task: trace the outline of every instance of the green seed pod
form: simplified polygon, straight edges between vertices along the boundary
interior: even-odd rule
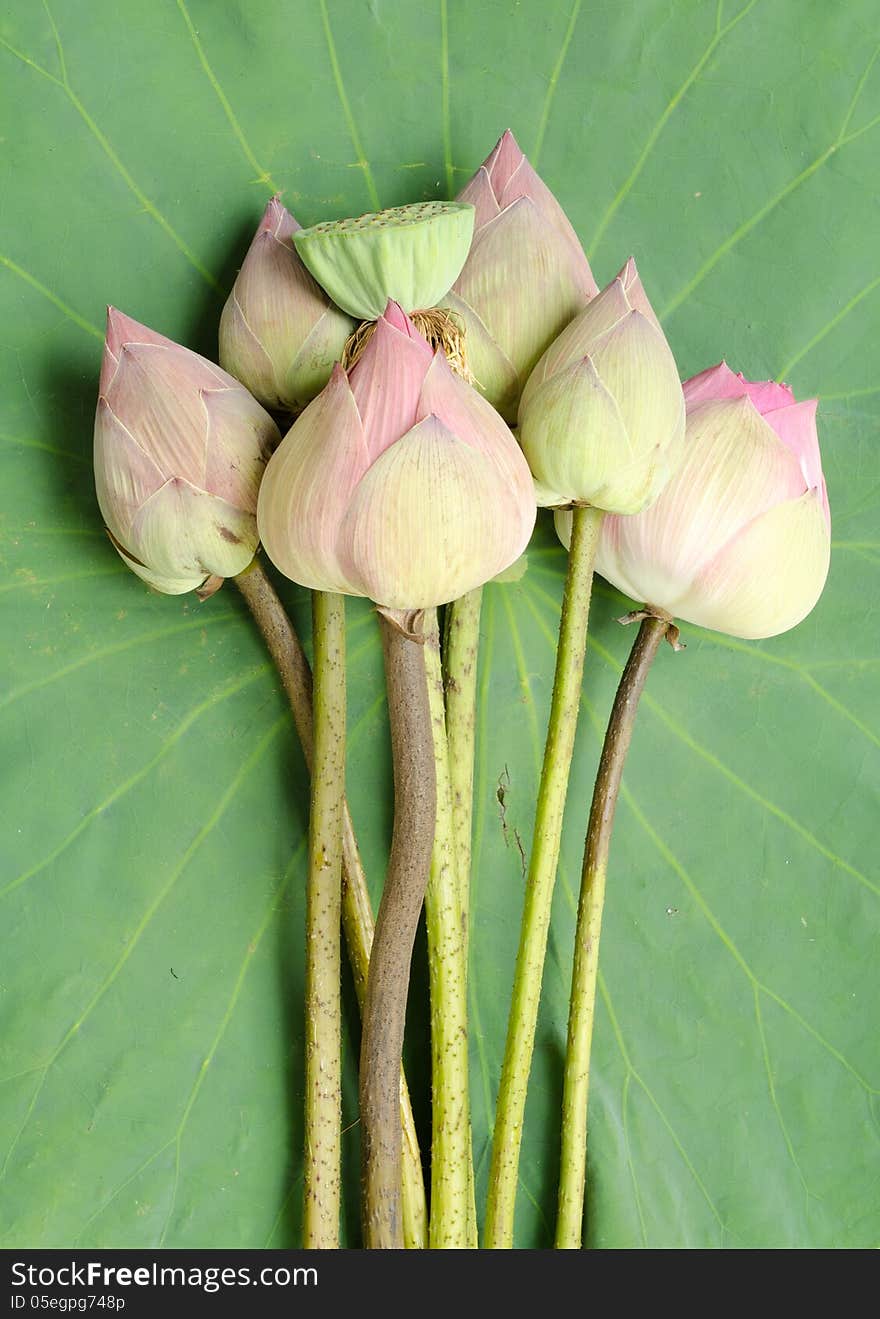
[[[382,315],[390,297],[407,312],[434,306],[449,290],[463,268],[470,247],[474,224],[474,206],[464,203],[431,201],[384,210],[334,222],[324,222],[296,232],[292,237],[303,264],[339,307],[362,320],[375,320]]]

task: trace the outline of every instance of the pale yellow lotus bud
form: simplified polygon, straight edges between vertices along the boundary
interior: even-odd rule
[[[633,514],[653,503],[681,459],[684,430],[684,400],[675,362],[631,259],[616,277],[557,338],[544,353],[527,382],[519,407],[519,438],[535,478],[540,503],[551,506],[590,505],[615,513]]]

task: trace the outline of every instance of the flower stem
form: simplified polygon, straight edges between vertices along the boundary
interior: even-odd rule
[[[480,622],[483,588],[479,587],[450,604],[446,609],[443,660],[454,857],[459,894],[465,980],[462,993],[467,994],[474,768],[476,717],[476,697]],[[473,1159],[471,1147],[468,1160],[469,1185],[468,1196],[468,1245],[475,1248],[478,1243]],[[472,1147],[472,1130],[469,1125],[469,1141]]]
[[[500,1082],[493,1139],[484,1244],[489,1248],[512,1248],[519,1159],[526,1094],[534,1042],[554,884],[560,848],[562,823],[579,707],[595,554],[603,515],[601,510],[575,507],[560,627],[551,708],[536,810],[535,823],[504,1058]]]
[[[312,596],[314,667],[313,692],[313,742],[306,922],[305,1011],[306,1050],[303,1248],[338,1248],[341,1169],[341,1048],[340,947],[342,854],[342,820],[345,792],[346,685],[345,680],[345,603],[342,595],[316,591]]]
[[[312,678],[307,659],[283,605],[259,561],[255,559],[248,569],[234,579],[251,612],[267,646],[290,704],[307,767],[311,771],[313,751]],[[366,990],[367,972],[374,930],[373,913],[365,875],[349,810],[346,804],[343,811],[343,854],[342,921],[359,1004],[362,1011]],[[403,1211],[405,1244],[413,1249],[427,1246],[427,1213],[424,1183],[415,1124],[405,1078],[401,1075],[401,1115],[403,1130]]]
[[[556,1248],[580,1249],[582,1241],[586,1164],[587,1120],[591,1044],[594,1018],[599,948],[607,867],[615,810],[625,761],[634,727],[638,705],[651,665],[671,625],[667,619],[650,616],[643,620],[619,684],[608,725],[593,794],[586,839],[576,932],[563,1098],[562,1140]]]
[[[373,912],[350,815],[346,809],[343,826],[344,867],[343,872],[343,927],[359,1005],[362,1015],[365,1001],[369,963],[375,927]],[[428,1218],[425,1186],[418,1138],[405,1075],[401,1066],[400,1083],[400,1100],[402,1131],[402,1210],[404,1246],[409,1249],[423,1249],[428,1247]]]
[[[437,817],[430,877],[425,900],[430,986],[432,1075],[432,1131],[430,1248],[465,1248],[469,1246],[469,1206],[473,1184],[468,1079],[467,973],[465,937],[457,872],[442,673],[436,611],[431,610],[427,622],[425,652],[437,788]]]
[[[436,813],[436,787],[424,645],[385,616],[381,618],[394,772],[394,822],[389,863],[373,941],[363,1015],[360,1076],[364,1240],[367,1248],[396,1248],[404,1245],[401,1215],[401,1131],[399,1111],[399,1079],[412,950],[430,871]]]
[[[467,932],[469,910],[472,827],[477,668],[480,620],[483,590],[481,586],[447,606],[443,660],[445,680],[446,718],[456,866],[464,926]]]

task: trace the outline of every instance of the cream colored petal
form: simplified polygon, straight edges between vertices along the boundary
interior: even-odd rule
[[[674,358],[663,335],[639,311],[632,311],[604,336],[590,357],[606,388],[615,399],[627,430],[632,454],[647,457],[656,453],[658,462],[671,443],[680,439],[684,416],[684,399]]]
[[[96,414],[94,437],[94,465],[97,498],[105,523],[116,538],[125,541],[138,508],[165,483],[164,475],[150,456],[143,451],[134,438],[122,424],[104,398],[99,398]]]
[[[571,502],[570,498],[561,492],[556,491],[533,478],[533,482],[536,501],[539,508],[543,508],[563,511],[567,509]],[[568,548],[568,541],[564,541],[566,548]]]
[[[357,487],[340,535],[340,553],[349,573],[375,602],[393,608],[426,608],[451,601],[507,568],[523,551],[532,529],[524,533],[515,499],[499,480],[495,466],[482,454],[459,440],[435,417],[427,417],[380,457]]]
[[[677,594],[678,584],[673,587],[662,575],[658,575],[659,590],[650,589],[653,579],[650,571],[651,565],[641,560],[635,561],[624,552],[621,546],[621,538],[624,531],[637,518],[630,516],[608,516],[603,519],[595,563],[596,571],[610,583],[639,604],[652,603],[664,608],[664,598]],[[560,540],[567,550],[570,546],[572,515],[569,510],[559,510],[554,515],[555,528]]]
[[[468,367],[472,374],[474,386],[510,425],[515,423],[522,382],[510,360],[493,338],[477,312],[457,294],[450,292],[442,301],[440,305],[454,312],[459,318],[465,332],[465,349]]]
[[[272,562],[290,579],[314,589],[361,594],[341,570],[336,550],[339,529],[354,488],[369,466],[360,417],[344,371],[338,366],[326,388],[302,413],[268,463],[259,492],[257,516],[261,540]]]
[[[158,577],[185,579],[191,576],[234,576],[251,562],[257,546],[256,518],[179,478],[173,478],[145,502],[133,520],[126,544],[132,554]]]
[[[656,330],[662,334],[660,323],[646,294],[633,257],[630,257],[616,277],[620,280],[631,308],[640,312],[653,326]]]
[[[496,467],[500,481],[510,488],[519,507],[523,528],[532,529],[535,515],[533,482],[529,466],[519,444],[497,411],[472,387],[452,372],[442,353],[438,352],[424,378],[416,415],[417,422],[433,414],[461,441],[483,453]]]
[[[261,402],[267,407],[278,408],[284,406],[274,364],[247,321],[233,289],[222,311],[219,329],[219,353],[221,365],[238,380]]]
[[[584,285],[584,269],[576,262],[574,250],[552,227],[544,222],[535,204],[528,197],[521,197],[488,224],[477,237],[453,291],[477,312],[491,335],[524,381],[543,352],[588,300],[590,289]]]
[[[528,406],[520,410],[519,440],[536,482],[565,496],[565,502],[581,502],[601,505],[601,498],[623,466],[628,466],[631,457],[627,432],[616,403],[604,385],[588,357],[547,379],[531,396]]]
[[[244,390],[205,390],[202,395],[207,421],[207,442],[205,487],[208,491],[247,512],[255,514],[259,487],[269,457],[281,438],[278,428],[269,414]]]
[[[620,279],[615,279],[582,310],[570,320],[548,346],[530,374],[523,390],[520,405],[520,415],[527,406],[534,392],[550,377],[592,354],[598,342],[630,313],[631,309]]]
[[[150,586],[164,594],[175,595],[185,594],[198,589],[206,579],[206,574],[203,573],[173,577],[156,573],[131,558],[120,544],[116,543],[115,547],[123,561],[137,576]]]
[[[795,626],[813,609],[824,587],[830,563],[830,535],[820,494],[814,491],[780,504],[753,520],[707,564],[677,608],[677,616],[706,627],[751,639],[777,635]]]
[[[328,305],[290,364],[284,379],[283,392],[286,407],[294,410],[301,409],[318,394],[328,381],[334,364],[340,360],[347,341],[357,324],[333,305]]]
[[[655,503],[636,517],[623,520],[617,532],[619,564],[626,577],[639,587],[637,594],[671,612],[702,569],[750,520],[783,501],[799,497],[805,488],[798,461],[760,416],[746,397],[699,405],[688,412],[683,460]],[[598,554],[601,560],[606,529]]]

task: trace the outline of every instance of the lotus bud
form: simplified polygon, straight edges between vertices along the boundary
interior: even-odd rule
[[[811,611],[823,589],[830,562],[830,513],[818,442],[815,399],[797,403],[789,387],[772,382],[749,382],[722,363],[686,382],[687,422],[684,461],[654,504],[638,516],[605,518],[597,556],[597,570],[626,594],[662,612],[697,625],[746,638],[770,637],[793,627]],[[557,527],[564,541],[570,534],[570,514],[557,514]]]
[[[294,242],[301,259],[313,276],[339,306],[360,320],[377,320],[391,298],[407,312],[432,307],[448,292],[466,260],[473,233],[474,207],[454,202],[431,201],[369,213],[356,218],[321,223],[295,233]]]
[[[614,513],[633,514],[653,503],[681,459],[684,430],[684,400],[674,358],[643,289],[634,261],[630,259],[615,279],[563,331],[543,355],[528,380],[519,408],[519,438],[537,483],[539,503],[550,505],[589,504]]]
[[[306,587],[370,598],[385,608],[406,610],[431,607],[454,599],[495,576],[519,557],[528,542],[537,513],[527,462],[503,420],[477,392],[452,372],[442,352],[432,350],[397,304],[390,301],[364,351],[348,374],[337,365],[325,390],[301,414],[269,462],[259,496],[258,525],[266,553],[283,573]]]
[[[468,363],[478,387],[509,422],[514,423],[521,390],[541,354],[598,290],[587,260],[574,231],[559,203],[531,166],[508,129],[457,198],[474,206],[476,212],[474,238],[465,266],[443,305],[457,313],[466,328]]]
[[[219,332],[220,364],[235,377],[266,407],[294,412],[301,410],[327,383],[334,362],[338,360],[355,323],[331,302],[306,269],[294,249],[293,235],[301,228],[276,196],[269,202],[222,313]]]
[[[114,544],[126,564],[139,576],[163,593],[180,594],[195,589],[207,594],[248,565],[257,547],[256,512],[258,488],[270,451],[281,437],[273,420],[239,382],[211,362],[142,325],[111,307],[108,316],[94,434],[94,462],[98,504]]]

